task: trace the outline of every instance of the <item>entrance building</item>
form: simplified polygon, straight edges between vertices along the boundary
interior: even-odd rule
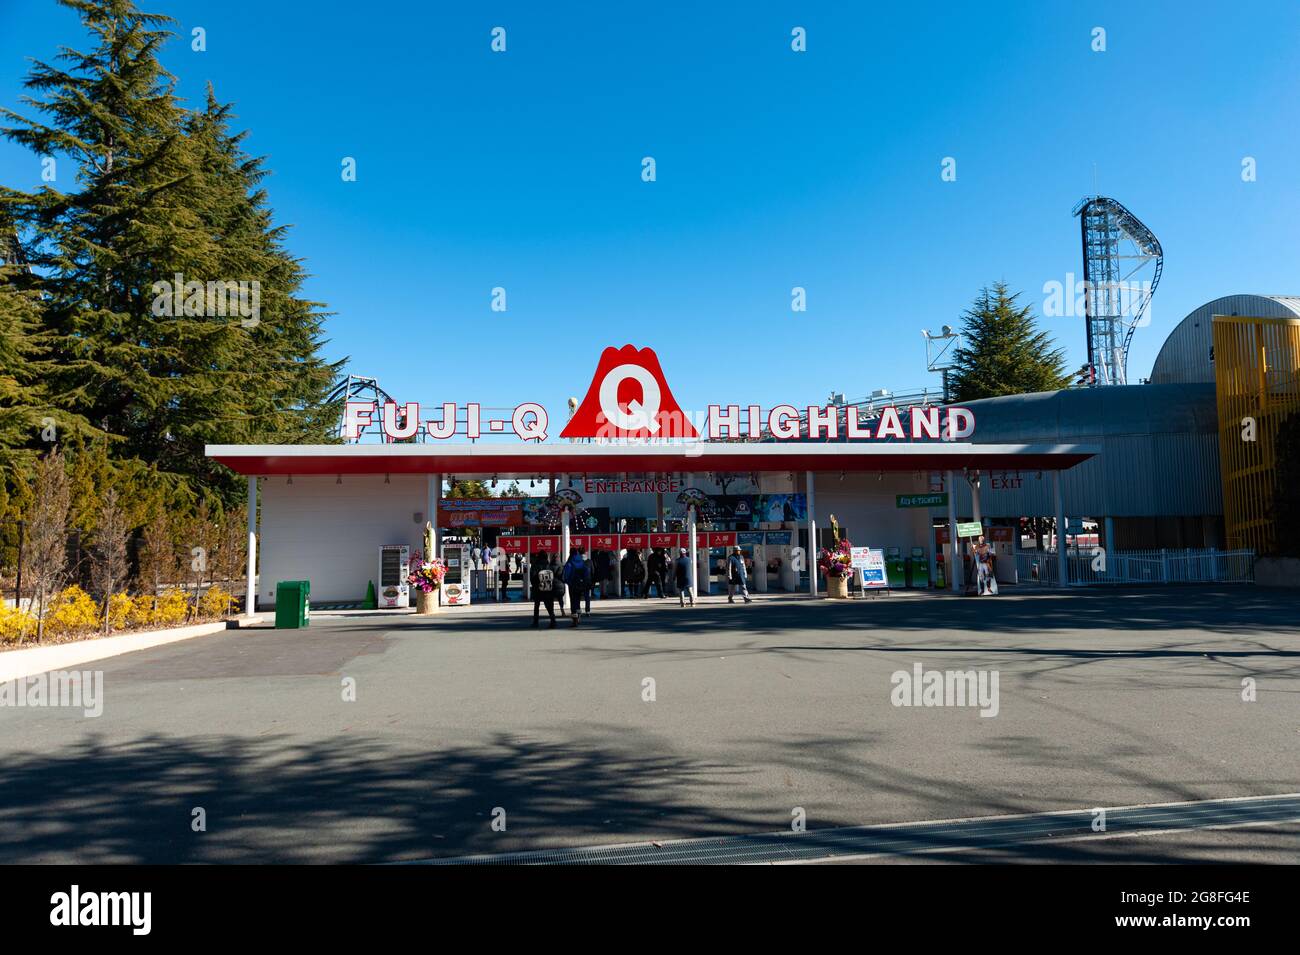
[[[533,528],[531,533],[554,537],[562,555],[576,536],[653,533],[692,549],[698,591],[706,591],[711,543],[740,544],[756,563],[755,589],[806,587],[817,594],[816,545],[826,546],[832,518],[855,545],[923,552],[935,580],[935,523],[930,506],[940,494],[946,567],[962,566],[951,542],[959,540],[956,487],[962,486],[963,517],[980,522],[980,483],[967,476],[1014,473],[1042,482],[1051,494],[1059,527],[1065,523],[1060,474],[1096,454],[1096,447],[1078,444],[989,444],[937,441],[790,443],[699,441],[670,444],[549,443],[269,445],[209,445],[207,455],[248,478],[249,523],[248,608],[269,609],[279,580],[310,580],[313,602],[356,602],[375,578],[377,554],[386,545],[421,549],[427,520],[450,526],[451,519],[436,519],[445,482],[454,479],[545,484],[557,509],[554,527]],[[581,525],[581,516],[607,513],[607,529]],[[946,584],[955,591],[962,585],[957,574],[946,574]],[[794,569],[801,563],[807,580],[799,585]],[[260,591],[254,589],[260,557]],[[457,530],[441,525],[437,535]]]

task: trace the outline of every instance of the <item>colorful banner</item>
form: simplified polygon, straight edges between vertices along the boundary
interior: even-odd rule
[[[525,502],[533,499],[469,498],[441,498],[438,504],[438,527],[443,528],[488,527],[511,527],[525,524]]]

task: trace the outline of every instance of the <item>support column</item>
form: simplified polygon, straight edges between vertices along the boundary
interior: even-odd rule
[[[687,521],[687,529],[689,546],[690,574],[689,582],[692,594],[696,599],[700,597],[697,581],[698,575],[698,562],[696,528],[696,506],[692,504],[688,506]]]
[[[809,595],[815,598],[818,594],[817,575],[817,558],[819,551],[816,535],[815,504],[815,479],[814,474],[811,470],[806,472],[806,494],[809,552],[807,556],[807,562],[809,578]]]
[[[561,524],[561,556],[560,561],[561,565],[567,560],[570,552],[571,540],[571,513],[569,507],[566,506],[562,511]]]
[[[1114,542],[1114,520],[1111,516],[1104,518],[1104,535],[1103,546],[1106,552],[1108,559],[1116,550]]]
[[[258,503],[258,488],[256,476],[248,476],[247,512],[247,568],[245,616],[252,616],[255,612],[257,592],[256,587]]]
[[[953,470],[947,470],[945,477],[945,483],[949,489],[948,500],[948,525],[949,547],[946,559],[949,589],[955,594],[961,594],[964,574],[960,551],[960,544],[957,534],[957,521],[955,476]]]
[[[427,475],[426,500],[426,520],[432,525],[432,539],[433,553],[424,555],[426,560],[436,559],[439,555],[438,503],[440,499],[443,478],[442,473]]]
[[[969,481],[971,493],[972,505],[972,521],[983,525],[982,516],[980,490],[980,476],[977,471],[973,481]]]
[[[1065,521],[1060,481],[1060,471],[1055,469],[1052,473],[1054,506],[1054,518],[1056,526],[1056,545],[1058,576],[1058,586],[1068,586],[1069,578],[1068,555],[1065,542]]]

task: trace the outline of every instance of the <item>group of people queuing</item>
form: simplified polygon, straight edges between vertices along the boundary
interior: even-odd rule
[[[552,629],[557,625],[556,605],[563,618],[567,599],[572,627],[579,626],[582,615],[591,613],[591,595],[597,584],[606,584],[610,578],[602,575],[597,561],[587,558],[584,547],[575,545],[562,565],[558,557],[541,550],[532,556],[528,570],[533,606],[532,627],[540,627],[540,611],[545,606]],[[620,563],[623,596],[648,598],[655,589],[661,599],[668,597],[668,580],[679,598],[679,606],[695,606],[695,589],[692,582],[691,561],[688,549],[683,547],[672,561],[663,548],[654,548],[644,563],[635,549],[629,550]],[[747,589],[748,575],[746,558],[738,545],[727,556],[728,601],[734,603],[737,594],[747,603],[753,602]]]

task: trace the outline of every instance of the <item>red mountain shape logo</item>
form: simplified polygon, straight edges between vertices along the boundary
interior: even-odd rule
[[[621,348],[607,347],[602,353],[592,382],[584,399],[561,433],[561,438],[699,438],[698,433],[672,395],[655,352],[649,348],[637,349],[630,344]]]

